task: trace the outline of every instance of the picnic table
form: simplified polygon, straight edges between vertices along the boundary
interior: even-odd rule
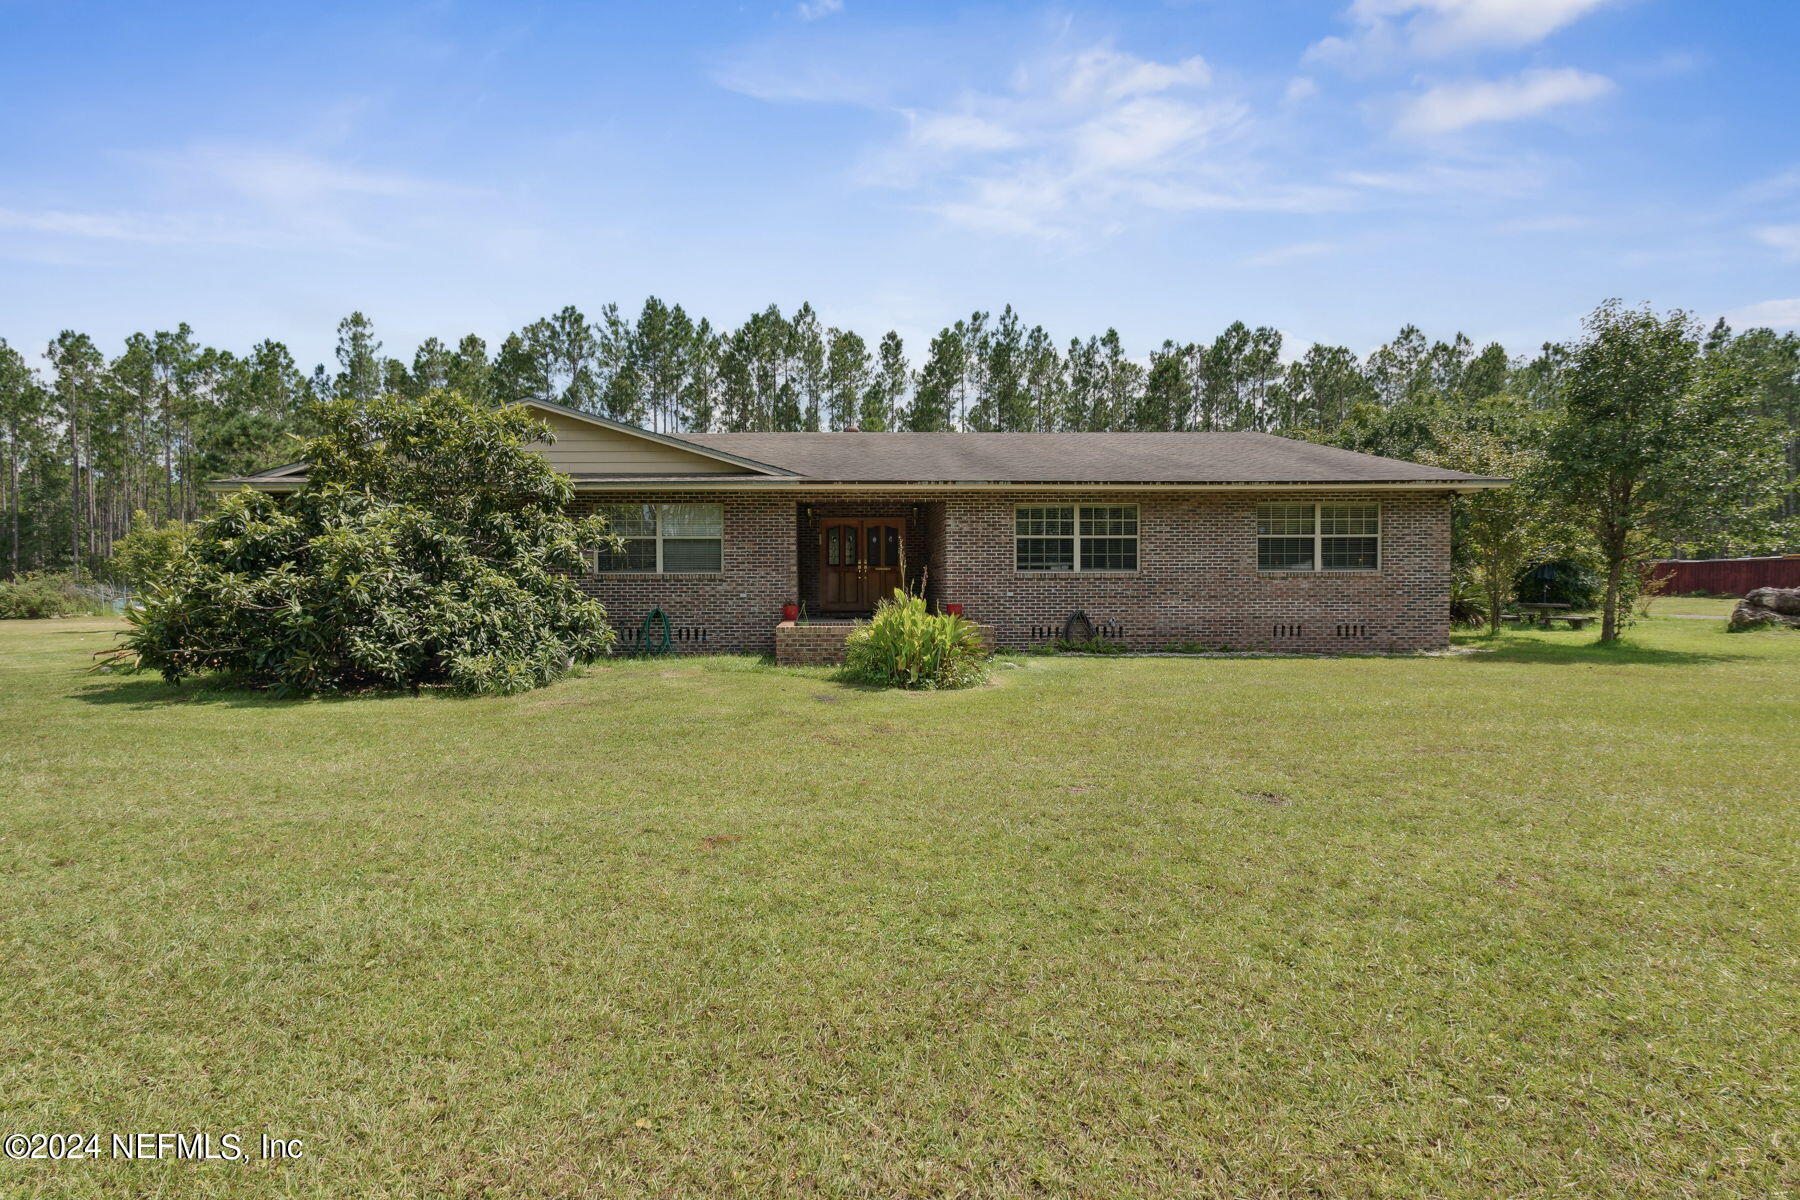
[[[1587,616],[1571,614],[1567,611],[1573,607],[1569,603],[1519,603],[1517,607],[1526,611],[1525,624],[1531,624],[1534,620],[1544,628],[1550,628],[1555,620],[1565,620],[1573,630],[1580,630],[1594,618]]]

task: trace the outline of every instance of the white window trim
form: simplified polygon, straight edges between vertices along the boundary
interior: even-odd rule
[[[1260,545],[1265,536],[1271,540],[1290,540],[1307,535],[1264,535],[1257,533],[1256,559],[1258,572],[1262,574],[1338,574],[1367,575],[1380,572],[1383,565],[1384,537],[1384,505],[1378,501],[1346,501],[1314,502],[1309,505],[1286,501],[1271,501],[1266,503],[1293,506],[1311,507],[1313,511],[1312,556],[1313,567],[1307,568],[1265,568],[1261,566]],[[1322,508],[1328,505],[1335,506],[1372,504],[1376,508],[1375,561],[1373,566],[1365,568],[1328,568],[1323,566],[1323,542],[1326,537],[1367,537],[1372,535],[1363,534],[1345,535],[1323,533]]]
[[[1098,576],[1128,576],[1138,574],[1142,567],[1142,514],[1140,505],[1097,502],[1030,502],[1013,505],[1014,554],[1012,564],[1015,575],[1030,578],[1066,578],[1079,575]],[[1131,508],[1136,518],[1138,533],[1128,536],[1136,545],[1136,567],[1084,569],[1081,556],[1081,510],[1085,508]],[[1019,543],[1023,540],[1049,540],[1046,536],[1018,534],[1018,511],[1024,508],[1070,508],[1073,512],[1073,531],[1070,536],[1073,543],[1072,569],[1067,571],[1024,568],[1019,567]]]
[[[671,572],[664,569],[663,502],[648,504],[655,512],[656,533],[649,535],[629,535],[628,540],[651,540],[655,548],[655,567],[650,570],[625,570],[607,571],[599,569],[600,551],[596,549],[590,553],[591,574],[600,578],[647,577],[653,575],[693,575],[712,576],[723,574],[725,537],[724,532],[724,505],[699,502],[674,502],[683,506],[716,508],[720,510],[720,569],[716,571],[693,572],[689,571]],[[673,540],[702,540],[691,538],[677,538]]]

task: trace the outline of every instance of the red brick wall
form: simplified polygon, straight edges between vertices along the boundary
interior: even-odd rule
[[[1002,646],[1042,641],[1039,630],[1060,628],[1070,613],[1081,609],[1113,639],[1142,649],[1193,641],[1211,648],[1335,651],[1439,649],[1447,644],[1450,535],[1448,496],[1423,493],[1285,493],[1278,495],[1247,493],[1108,493],[1091,500],[1139,505],[1139,571],[1122,575],[1064,576],[1016,572],[1013,563],[1013,505],[1091,499],[1067,494],[961,494],[948,499],[941,596],[945,602],[963,602],[967,617],[995,627]],[[1378,501],[1382,507],[1381,563],[1376,572],[1268,573],[1257,571],[1255,510],[1259,499],[1292,502]]]
[[[1077,608],[1115,639],[1145,649],[1192,641],[1212,648],[1332,651],[1429,649],[1447,645],[1450,525],[1448,495],[1428,493],[1108,493],[1091,497],[1064,493],[934,492],[916,511],[912,497],[866,505],[909,517],[920,513],[933,600],[965,605],[965,615],[993,628],[1003,647],[1045,640]],[[781,606],[817,591],[800,579],[802,557],[799,505],[811,503],[816,513],[866,507],[837,497],[665,492],[632,497],[634,502],[719,502],[725,505],[724,571],[716,575],[586,577],[582,587],[603,602],[628,649],[646,612],[660,605],[677,628],[676,650],[772,653]],[[1013,566],[1013,506],[1019,502],[1136,503],[1140,510],[1140,570],[1130,574],[1082,576],[1021,574]],[[1382,566],[1372,573],[1263,573],[1256,570],[1255,506],[1260,498],[1297,502],[1378,501],[1382,506]],[[581,512],[602,501],[584,496],[576,505]]]
[[[583,590],[606,606],[609,618],[620,634],[620,650],[632,649],[645,616],[658,606],[668,615],[676,635],[671,647],[677,651],[773,653],[775,626],[781,619],[782,605],[796,600],[796,506],[791,496],[750,496],[703,493],[660,492],[631,495],[629,503],[723,503],[724,516],[722,571],[716,574],[644,575],[587,575],[580,580]],[[579,496],[571,510],[583,516],[607,502],[624,502],[624,498]]]

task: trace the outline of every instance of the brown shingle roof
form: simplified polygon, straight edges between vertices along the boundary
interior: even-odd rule
[[[1503,481],[1256,432],[1147,433],[726,433],[658,435],[661,441],[727,454],[774,470],[741,474],[667,475],[574,475],[577,483],[650,485],[684,483],[711,486],[792,486],[796,484],[1014,484],[1361,485],[1384,484],[1490,486]],[[215,481],[213,487],[244,485],[279,490],[300,486],[305,480],[305,464],[292,464],[253,475]]]
[[[1200,433],[734,433],[678,435],[682,440],[793,470],[802,478],[830,482],[1138,483],[1313,483],[1478,482],[1482,477],[1254,432]]]

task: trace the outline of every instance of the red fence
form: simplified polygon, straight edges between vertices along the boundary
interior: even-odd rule
[[[1651,577],[1668,579],[1665,594],[1682,594],[1701,592],[1724,595],[1742,595],[1758,587],[1800,587],[1800,555],[1776,557],[1702,560],[1664,560],[1651,564]]]

